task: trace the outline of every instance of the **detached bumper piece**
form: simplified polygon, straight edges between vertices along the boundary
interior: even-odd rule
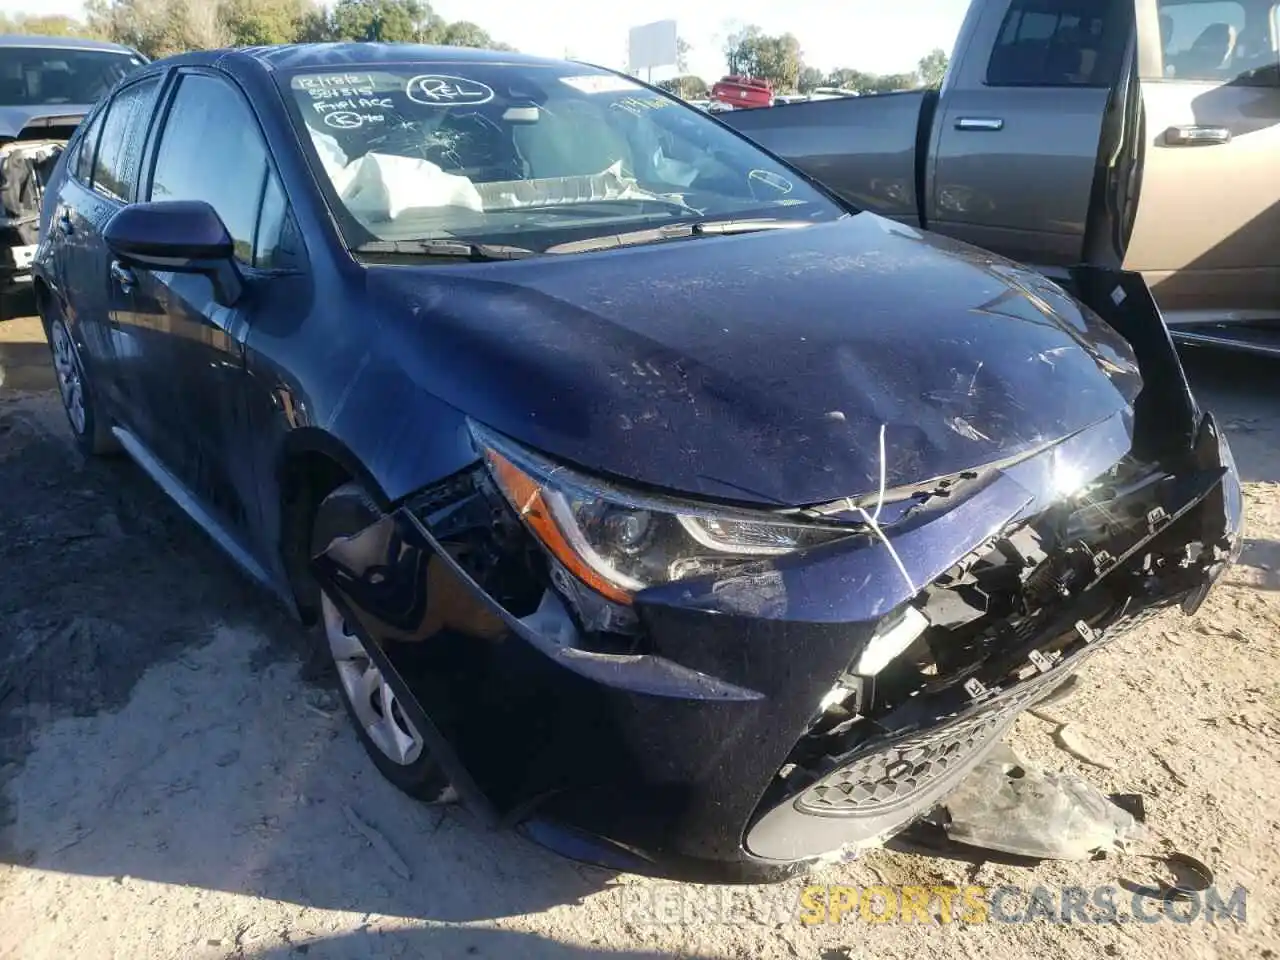
[[[947,506],[898,521],[888,533],[894,552],[869,534],[642,591],[623,617],[598,605],[550,562],[479,468],[453,477],[316,558],[312,569],[367,645],[463,799],[493,824],[518,824],[532,838],[568,856],[620,870],[718,882],[777,880],[841,849],[879,843],[933,807],[996,746],[1017,714],[1054,690],[1097,650],[1146,617],[1174,605],[1192,613],[1240,549],[1242,497],[1229,449],[1211,419],[1195,406],[1165,327],[1138,277],[1096,272],[1076,278],[1087,300],[1133,346],[1145,383],[1132,411],[1126,410],[1017,463],[976,471],[938,495]]]

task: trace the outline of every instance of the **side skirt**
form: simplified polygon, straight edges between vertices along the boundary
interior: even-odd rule
[[[285,601],[290,611],[296,613],[295,601],[253,557],[231,533],[203,507],[197,497],[161,463],[135,435],[123,427],[116,426],[111,430],[126,452],[149,477],[252,579]]]

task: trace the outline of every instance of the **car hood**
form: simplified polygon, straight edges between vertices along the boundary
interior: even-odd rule
[[[26,126],[33,121],[49,118],[71,118],[82,119],[91,110],[91,105],[64,104],[49,104],[30,106],[10,106],[0,107],[0,138],[12,139],[18,137]]]
[[[423,388],[494,429],[580,467],[672,491],[751,503],[801,505],[873,492],[880,486],[880,433],[884,430],[888,487],[918,482],[1030,453],[1129,407],[1140,385],[1130,348],[1116,333],[1042,277],[985,252],[864,213],[804,229],[691,239],[597,253],[534,258],[513,262],[370,267],[370,292],[390,309],[385,342]]]

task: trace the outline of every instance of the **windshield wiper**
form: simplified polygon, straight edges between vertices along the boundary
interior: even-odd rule
[[[353,251],[358,254],[402,254],[431,257],[465,259],[478,262],[487,261],[513,260],[538,255],[536,251],[516,246],[470,242],[450,239],[417,239],[413,240],[386,240],[372,241],[355,247]]]
[[[726,219],[673,224],[625,233],[604,235],[547,247],[545,253],[562,254],[587,252],[670,240],[709,235],[729,235],[771,230],[795,229],[811,226],[810,221],[769,219]]]

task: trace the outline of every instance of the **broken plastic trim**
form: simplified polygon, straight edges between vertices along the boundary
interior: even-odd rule
[[[649,695],[693,699],[750,701],[760,699],[762,695],[650,654],[623,655],[592,652],[576,646],[577,631],[553,594],[530,617],[517,617],[492,599],[410,510],[403,507],[352,537],[338,541],[312,562],[323,587],[360,615],[349,620],[368,647],[373,641],[365,621],[371,612],[386,608],[387,601],[376,596],[390,587],[417,594],[401,593],[397,605],[403,615],[396,627],[414,640],[423,640],[432,595],[428,594],[425,570],[414,570],[408,578],[400,576],[388,559],[420,558],[423,568],[428,558],[438,558],[457,579],[457,583],[508,629],[563,668],[608,687]]]

